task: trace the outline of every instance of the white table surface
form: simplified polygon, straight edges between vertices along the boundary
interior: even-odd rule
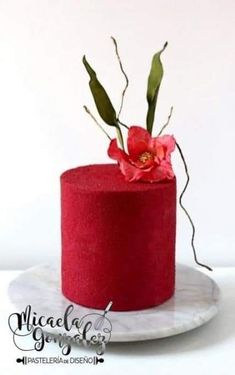
[[[0,271],[0,280],[1,301],[0,308],[1,313],[0,326],[1,330],[0,345],[0,375],[23,374],[51,374],[53,370],[58,374],[131,374],[139,374],[170,375],[174,374],[223,375],[232,375],[235,370],[235,267],[214,268],[213,273],[209,273],[220,287],[222,295],[219,314],[210,322],[203,326],[192,331],[176,336],[147,342],[118,344],[110,343],[104,355],[104,363],[96,365],[86,364],[32,364],[24,365],[16,363],[16,357],[23,357],[23,352],[16,348],[12,340],[12,336],[7,323],[8,317],[12,312],[16,312],[15,307],[10,303],[7,292],[9,282],[18,275],[20,271]],[[33,356],[56,357],[61,356],[58,345],[50,343],[40,354],[35,353],[29,355]],[[90,356],[96,353],[79,346],[73,346],[71,356],[75,357]]]

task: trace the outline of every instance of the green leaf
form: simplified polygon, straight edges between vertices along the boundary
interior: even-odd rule
[[[165,49],[166,48],[168,43],[166,42],[162,49],[154,55],[152,59],[152,63],[150,73],[148,79],[147,91],[147,95],[148,109],[146,122],[147,124],[147,129],[151,135],[152,131],[154,120],[156,106],[159,90],[163,75],[163,67],[160,58],[161,54]]]
[[[87,61],[85,55],[83,58],[83,63],[90,77],[89,86],[95,102],[99,114],[105,123],[112,126],[118,127],[118,125],[116,113],[114,108],[104,88],[101,84],[97,78],[96,73],[92,68]]]

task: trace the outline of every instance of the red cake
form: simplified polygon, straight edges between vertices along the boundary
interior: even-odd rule
[[[176,177],[156,183],[150,183],[138,181],[133,183],[125,181],[118,166],[113,164],[103,164],[79,167],[64,172],[61,177],[62,235],[62,293],[71,301],[91,308],[104,309],[111,300],[113,303],[112,310],[121,311],[144,309],[159,305],[168,299],[174,294],[175,277],[175,244],[176,222]]]
[[[181,148],[173,135],[164,134],[171,117],[173,108],[172,106],[166,122],[154,132],[154,120],[158,96],[164,71],[161,59],[161,55],[167,46],[167,41],[161,50],[153,55],[150,71],[148,76],[146,97],[148,105],[145,124],[137,125],[127,123],[121,118],[125,94],[129,84],[129,80],[122,64],[116,40],[112,37],[118,62],[125,81],[125,86],[121,94],[121,102],[118,110],[114,107],[106,90],[99,80],[96,72],[84,55],[82,60],[89,77],[89,86],[99,117],[99,121],[86,105],[84,108],[92,120],[109,140],[107,155],[118,164],[108,164],[84,166],[69,170],[63,173],[61,177],[62,237],[62,292],[71,301],[89,307],[103,310],[108,306],[117,311],[141,310],[162,304],[174,294],[175,280],[176,193],[176,179],[171,161],[171,154],[177,149],[182,160],[187,178],[185,185],[179,197],[179,203],[186,215],[192,227],[192,237],[191,241],[195,262],[199,265],[211,270],[208,266],[198,262],[194,243],[195,227],[189,214],[182,202],[182,198],[187,188],[189,181],[188,168]],[[116,130],[116,138],[112,138],[110,134],[111,127]]]

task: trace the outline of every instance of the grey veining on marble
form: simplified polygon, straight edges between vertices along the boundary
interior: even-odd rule
[[[156,307],[144,310],[124,312],[114,312],[110,311],[107,315],[112,324],[112,331],[111,342],[137,341],[160,338],[175,335],[193,329],[202,325],[214,317],[218,313],[219,289],[216,283],[209,277],[205,274],[193,268],[183,265],[177,264],[176,273],[176,288],[174,296],[163,304]],[[70,317],[72,319],[76,317],[81,318],[87,314],[102,311],[83,307],[72,302],[62,295],[60,287],[60,267],[56,262],[52,265],[40,265],[29,269],[12,281],[9,287],[9,296],[19,312],[25,310],[26,306],[30,304],[38,316],[43,315],[47,317],[62,318],[68,305],[73,304],[74,309]],[[62,328],[53,329],[53,333],[64,333]],[[71,335],[77,333],[75,327],[71,331]]]

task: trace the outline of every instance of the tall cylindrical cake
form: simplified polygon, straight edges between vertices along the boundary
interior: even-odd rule
[[[91,308],[104,309],[110,301],[113,301],[112,310],[117,311],[135,310],[148,308],[161,304],[174,294],[175,276],[175,244],[176,222],[176,178],[155,183],[135,182],[126,182],[117,165],[110,164],[79,167],[64,172],[61,177],[62,239],[62,292],[71,301]]]

